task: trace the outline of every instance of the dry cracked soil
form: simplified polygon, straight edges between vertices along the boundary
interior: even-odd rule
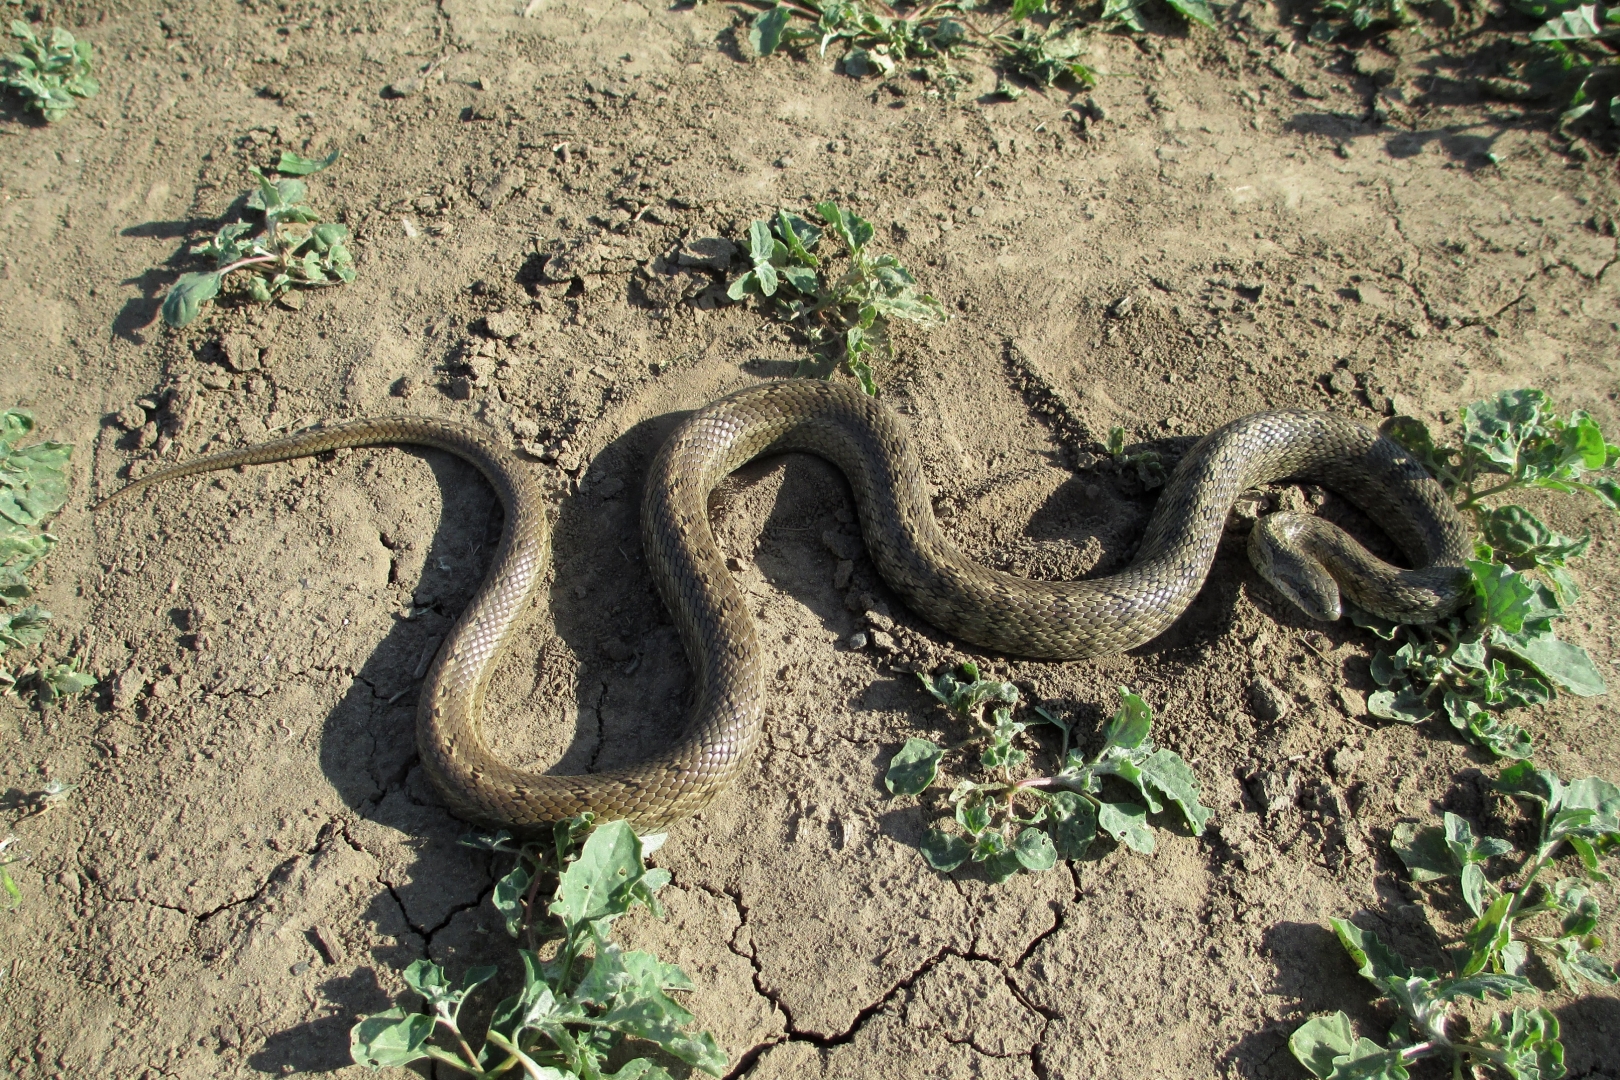
[[[655,752],[679,730],[691,676],[641,555],[636,516],[648,459],[679,417],[726,391],[793,372],[804,346],[753,307],[715,302],[729,250],[754,216],[831,197],[862,214],[953,315],[940,330],[903,333],[878,382],[910,431],[948,530],[975,559],[1040,578],[1105,573],[1127,562],[1154,498],[1101,452],[1112,425],[1173,459],[1213,425],[1259,408],[1307,406],[1376,422],[1395,410],[1445,424],[1471,399],[1532,385],[1620,432],[1614,162],[1563,153],[1543,123],[1460,92],[1443,43],[1421,27],[1361,53],[1299,46],[1291,12],[1247,1],[1228,11],[1222,30],[1092,38],[1099,86],[997,98],[993,70],[963,60],[960,84],[847,78],[830,54],[749,59],[732,7],[664,8],[631,0],[179,0],[167,5],[64,3],[44,13],[96,43],[103,92],[49,127],[6,104],[0,134],[0,400],[34,410],[43,436],[74,444],[73,489],[39,598],[57,616],[46,653],[81,655],[102,686],[58,709],[0,704],[0,785],[14,805],[53,778],[78,786],[44,814],[12,813],[22,905],[0,916],[0,1065],[19,1078],[261,1076],[349,1070],[348,1028],[403,993],[399,971],[414,958],[515,965],[489,896],[502,865],[467,847],[417,765],[412,719],[426,662],[483,573],[501,522],[495,496],[470,467],[439,453],[383,447],[210,475],[95,516],[89,506],[132,474],[313,422],[405,411],[463,420],[511,442],[557,493],[554,573],[489,693],[490,736],[510,761],[563,772],[613,768]],[[1389,833],[1446,807],[1484,820],[1509,811],[1485,792],[1490,763],[1442,727],[1389,725],[1366,715],[1371,638],[1345,623],[1313,625],[1254,575],[1236,522],[1199,599],[1161,639],[1104,661],[1036,663],[964,651],[906,611],[864,557],[847,487],[831,465],[797,455],[747,466],[714,499],[712,519],[771,656],[767,736],[748,778],[674,832],[654,861],[672,871],[667,920],[626,918],[622,937],[685,967],[698,986],[685,999],[743,1077],[1303,1078],[1285,1039],[1310,1014],[1344,1007],[1370,1035],[1389,1025],[1325,922],[1352,914],[1432,964],[1459,911],[1405,884]],[[1216,817],[1201,839],[1167,819],[1151,856],[1100,842],[1085,860],[994,886],[973,871],[936,875],[914,850],[938,804],[888,798],[881,773],[906,737],[961,738],[908,671],[968,657],[1071,714],[1090,740],[1124,684],[1157,711],[1156,737],[1191,762]],[[353,230],[358,280],[288,307],[222,302],[181,333],[157,319],[160,296],[245,187],[248,166],[334,147],[342,161],[311,179],[312,202]],[[1620,519],[1550,496],[1533,504],[1565,532],[1595,535],[1570,636],[1612,676],[1620,656]],[[1559,700],[1528,715],[1543,764],[1566,776],[1620,776],[1613,696]],[[1620,1077],[1620,996],[1551,992],[1574,1077]],[[1329,493],[1278,486],[1263,499],[1355,518]]]

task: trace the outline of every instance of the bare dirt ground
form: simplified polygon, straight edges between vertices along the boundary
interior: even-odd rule
[[[726,391],[791,371],[799,349],[755,310],[681,298],[710,281],[661,273],[683,243],[739,235],[750,218],[833,195],[862,214],[955,316],[878,371],[888,402],[907,418],[954,535],[976,558],[1034,575],[1104,572],[1125,562],[1152,501],[1099,454],[1114,423],[1173,456],[1218,422],[1267,406],[1322,407],[1375,422],[1393,407],[1438,422],[1487,392],[1536,385],[1620,431],[1614,163],[1562,155],[1538,122],[1456,93],[1445,55],[1414,30],[1367,68],[1336,49],[1295,48],[1282,12],[1249,2],[1224,32],[1096,38],[1097,90],[994,99],[995,73],[974,64],[954,98],[906,77],[885,85],[838,75],[831,58],[746,60],[730,7],[667,10],[627,0],[480,1],[179,2],[167,7],[64,5],[47,15],[97,44],[103,93],[54,126],[0,116],[0,401],[32,407],[46,436],[75,444],[75,489],[40,598],[58,617],[49,651],[84,655],[103,689],[58,711],[0,706],[0,790],[36,791],[48,777],[80,785],[63,805],[11,826],[33,858],[14,867],[25,900],[0,920],[0,1064],[19,1077],[215,1077],[343,1070],[355,1016],[387,1006],[410,959],[514,962],[488,897],[497,865],[466,848],[415,764],[412,723],[424,662],[483,573],[500,513],[473,470],[440,454],[384,448],[212,476],[95,517],[88,505],[139,470],[312,421],[404,410],[455,417],[562,457],[533,463],[560,484],[554,585],[497,679],[489,705],[495,740],[513,762],[581,771],[636,760],[678,730],[690,675],[640,556],[636,509],[648,458],[679,416]],[[1204,839],[1168,830],[1151,857],[1101,843],[1083,863],[1001,885],[928,871],[913,847],[930,820],[911,803],[890,803],[879,778],[900,741],[950,730],[904,665],[961,656],[887,592],[857,549],[852,579],[834,580],[857,535],[847,490],[831,466],[797,456],[746,468],[715,501],[715,525],[750,594],[775,673],[767,736],[754,777],[677,829],[655,860],[673,870],[669,920],[626,919],[624,934],[693,974],[689,1006],[748,1077],[1303,1077],[1285,1038],[1309,1014],[1344,1007],[1371,1032],[1387,1026],[1325,920],[1368,913],[1412,956],[1442,955],[1387,844],[1392,826],[1446,808],[1487,815],[1480,757],[1439,729],[1391,726],[1364,716],[1371,639],[1348,625],[1310,626],[1252,573],[1239,536],[1226,545],[1198,602],[1167,635],[1125,656],[1071,665],[979,658],[1096,727],[1128,684],[1158,710],[1157,738],[1192,762],[1218,815]],[[354,230],[359,280],[291,309],[224,305],[175,334],[155,314],[185,255],[280,148],[345,155],[311,183],[314,202]],[[1596,534],[1581,607],[1564,632],[1611,670],[1620,653],[1620,528],[1612,514],[1547,499],[1553,524]],[[1547,768],[1620,780],[1616,697],[1560,700],[1528,718]],[[1575,1077],[1620,1077],[1620,996],[1552,994]],[[903,656],[846,647],[869,608],[892,615]],[[1287,693],[1281,718],[1259,719],[1248,688],[1262,675]],[[574,284],[544,281],[547,255],[577,256]]]

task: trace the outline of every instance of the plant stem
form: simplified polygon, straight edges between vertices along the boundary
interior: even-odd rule
[[[276,256],[268,255],[239,260],[215,272],[222,277],[240,268],[251,265],[273,263],[277,261]]]

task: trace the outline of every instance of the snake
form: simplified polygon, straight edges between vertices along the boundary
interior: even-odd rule
[[[922,463],[896,413],[849,384],[794,378],[757,384],[719,398],[683,419],[652,460],[641,503],[646,565],[673,619],[694,675],[694,700],[684,732],[667,750],[628,768],[581,775],[554,775],[513,767],[494,754],[481,729],[486,691],[509,639],[531,608],[549,559],[548,486],[495,437],[469,425],[419,417],[377,417],[318,427],[245,448],[215,452],[143,475],[101,502],[96,509],[165,481],[216,470],[288,460],[345,447],[409,444],[445,451],[474,465],[490,483],[505,509],[503,532],[484,579],[445,637],[418,695],[417,738],[421,763],[453,815],[527,836],[575,815],[628,820],[640,832],[655,832],[706,807],[747,768],[762,736],[767,703],[764,654],[751,615],[709,525],[708,497],[731,472],[758,457],[796,451],[821,456],[842,471],[853,493],[866,550],[880,575],[914,613],[954,639],[1011,656],[1068,661],[1119,653],[1155,639],[1186,610],[1208,576],[1234,503],[1253,486],[1288,479],[1320,484],[1342,494],[1380,526],[1411,563],[1404,569],[1379,559],[1341,528],[1315,515],[1280,512],[1260,517],[1250,533],[1249,555],[1262,576],[1313,619],[1337,619],[1344,599],[1387,620],[1422,623],[1444,618],[1468,597],[1469,530],[1443,489],[1408,451],[1366,424],[1327,413],[1293,409],[1238,417],[1197,441],[1166,480],[1131,563],[1109,576],[1067,581],[1031,580],[980,565],[954,545],[938,523]]]

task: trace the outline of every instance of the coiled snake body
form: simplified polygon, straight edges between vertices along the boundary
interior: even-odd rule
[[[1320,482],[1345,495],[1373,517],[1407,554],[1416,569],[1400,570],[1376,559],[1342,531],[1314,517],[1277,513],[1261,520],[1251,537],[1251,554],[1264,575],[1314,616],[1337,618],[1339,587],[1364,609],[1398,621],[1430,622],[1458,606],[1466,592],[1467,528],[1437,483],[1400,447],[1362,424],[1320,413],[1293,411],[1243,416],[1205,437],[1184,457],[1162,493],[1131,566],[1107,578],[1067,582],[1032,581],[977,565],[948,542],[935,520],[920,465],[893,413],[846,385],[806,380],[760,384],[719,399],[686,419],[657,455],[644,491],[643,534],[646,557],[695,671],[696,701],[684,735],[664,755],[623,771],[575,776],[544,775],[511,767],[491,753],[480,729],[485,690],[510,633],[529,608],[548,557],[549,536],[542,487],[508,450],[474,429],[443,421],[412,418],[367,419],[203,457],[137,479],[100,505],[164,480],[242,465],[279,461],[344,447],[403,443],[439,448],[473,463],[491,483],[506,509],[504,532],[487,577],[444,641],[420,694],[418,738],[422,761],[453,813],[469,821],[526,832],[585,811],[653,830],[705,807],[746,766],[761,736],[765,701],[764,659],[754,626],[708,525],[707,496],[726,475],[757,456],[795,450],[818,454],[840,467],[853,488],[867,550],[883,577],[918,615],[958,639],[1022,657],[1072,659],[1117,653],[1148,641],[1166,629],[1193,600],[1208,573],[1234,499],[1248,487],[1286,477]]]

